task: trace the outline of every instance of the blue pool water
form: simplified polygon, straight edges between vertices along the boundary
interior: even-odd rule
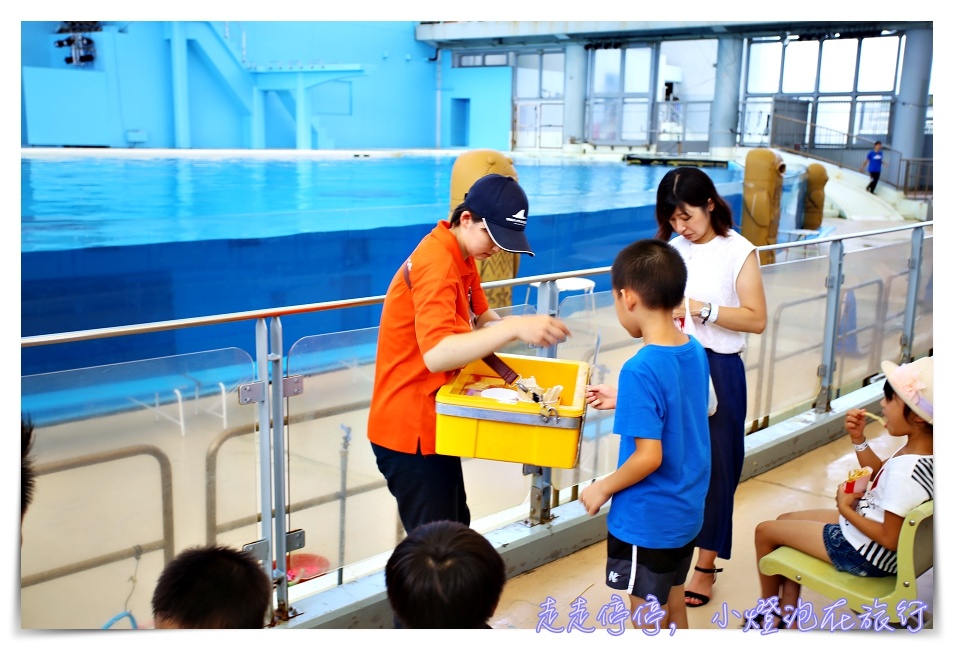
[[[23,155],[21,166],[21,333],[26,336],[229,313],[383,294],[395,270],[438,219],[447,218],[453,157],[416,155],[324,158],[197,156],[165,157]],[[528,233],[537,257],[521,259],[520,276],[610,265],[617,251],[634,239],[653,236],[655,187],[669,167],[628,165],[622,162],[577,162],[515,157],[515,164],[530,201]],[[234,346],[254,352],[253,330],[246,322],[113,339],[22,349],[22,375]],[[378,306],[283,318],[286,347],[302,336],[378,325]],[[706,167],[737,215],[741,212],[743,168],[732,164],[728,169]]]

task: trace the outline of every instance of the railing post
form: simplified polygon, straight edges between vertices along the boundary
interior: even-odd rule
[[[530,498],[530,512],[525,524],[531,526],[551,521],[552,479],[552,468],[529,465],[524,465],[523,473],[532,475],[532,480]],[[537,313],[557,316],[559,305],[559,291],[556,281],[539,282],[537,297]],[[538,355],[550,358],[557,358],[557,346],[553,345],[540,350]]]
[[[270,330],[271,338],[271,351],[268,356],[271,368],[272,452],[272,463],[274,471],[275,516],[274,537],[275,559],[276,566],[273,574],[277,595],[277,603],[276,614],[279,620],[286,621],[290,618],[286,558],[287,550],[286,521],[285,469],[283,371],[282,363],[283,357],[282,329],[280,317],[272,317]]]
[[[841,287],[844,280],[843,264],[844,260],[844,244],[842,240],[831,241],[829,252],[829,273],[825,281],[827,292],[826,311],[824,327],[824,337],[822,361],[818,368],[817,373],[821,380],[820,387],[814,405],[815,413],[824,413],[830,411],[831,394],[835,365],[835,355],[839,320]]]
[[[559,308],[559,291],[556,280],[539,282],[537,297],[537,303],[536,310],[538,314],[547,314],[551,316],[557,316]],[[549,358],[556,358],[557,354],[557,345],[542,348],[539,354]]]
[[[269,412],[269,393],[265,390],[261,401],[257,402],[257,409],[260,481],[261,525],[261,539],[265,540],[267,545],[265,553],[265,568],[267,573],[271,573],[270,565],[274,543],[274,517],[272,501],[271,442]],[[262,382],[267,388],[269,375],[268,362],[268,329],[264,317],[256,320],[255,331],[257,381]]]
[[[346,501],[347,497],[347,471],[349,451],[348,450],[351,439],[351,434],[352,428],[342,423],[341,428],[344,432],[340,454],[340,489],[339,512],[339,554],[338,585],[342,585],[344,572],[345,560]]]
[[[911,255],[908,261],[908,281],[902,334],[900,342],[901,348],[901,363],[907,363],[913,360],[913,345],[918,293],[920,283],[924,233],[924,228],[917,228],[912,232]]]

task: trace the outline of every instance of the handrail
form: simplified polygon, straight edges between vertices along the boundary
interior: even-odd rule
[[[172,488],[172,468],[170,460],[162,450],[152,445],[135,445],[126,448],[96,453],[49,463],[36,467],[34,475],[39,476],[105,463],[117,461],[144,455],[154,457],[158,464],[160,475],[160,487],[162,506],[162,520],[163,538],[124,549],[23,577],[20,584],[24,588],[52,580],[134,557],[138,559],[144,553],[159,550],[164,551],[164,565],[172,560],[176,551],[174,538]]]
[[[21,337],[20,342],[21,348],[149,333],[283,316],[381,304],[385,298],[384,294],[370,297],[339,300],[225,314],[163,321],[141,324]],[[861,232],[840,234],[810,240],[772,244],[757,247],[758,251],[778,250],[871,236],[933,226],[933,220]],[[482,286],[487,289],[518,286],[538,282],[543,282],[572,277],[584,277],[608,274],[612,266],[605,266],[571,271],[557,272],[509,279],[484,282]]]

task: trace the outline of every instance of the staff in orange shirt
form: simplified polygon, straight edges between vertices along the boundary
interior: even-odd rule
[[[378,338],[375,379],[368,424],[368,435],[378,466],[398,504],[399,515],[407,533],[428,521],[449,520],[470,524],[460,458],[435,454],[436,394],[440,387],[452,379],[460,368],[518,339],[533,345],[551,347],[571,334],[561,321],[548,315],[515,316],[502,319],[490,309],[479,279],[476,263],[502,251],[533,255],[524,232],[528,214],[527,196],[516,180],[496,173],[477,179],[448,221],[442,221],[423,239],[391,281],[384,302]]]

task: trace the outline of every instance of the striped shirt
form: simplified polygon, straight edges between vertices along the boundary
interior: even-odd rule
[[[870,483],[864,495],[856,505],[856,511],[866,518],[883,523],[886,510],[904,518],[913,508],[934,497],[933,477],[934,455],[920,455],[906,454],[899,456],[893,456],[886,461]],[[872,540],[847,521],[844,516],[840,516],[840,523],[844,537],[871,563],[887,572],[897,573],[897,554]]]

